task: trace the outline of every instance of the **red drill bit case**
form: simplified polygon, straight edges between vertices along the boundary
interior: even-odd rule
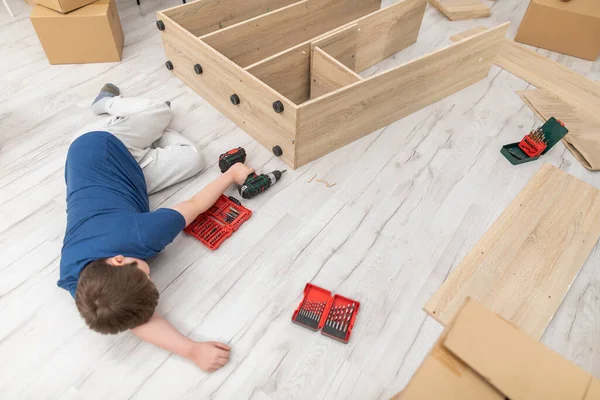
[[[539,142],[531,139],[527,134],[519,143],[518,146],[529,158],[540,156],[547,147],[547,144],[543,142]]]
[[[211,250],[215,250],[241,226],[246,221],[251,217],[252,213],[250,210],[242,206],[240,202],[235,198],[222,195],[208,211],[199,215],[194,221],[184,228],[184,232],[194,237]],[[231,209],[235,210],[238,214],[234,219],[230,219],[226,214],[236,215]]]
[[[332,292],[307,282],[304,291],[304,295],[302,300],[294,312],[292,318],[292,322],[296,323],[306,328],[316,331],[320,329],[322,334],[344,343],[348,343],[356,318],[360,304],[359,302],[337,294],[332,296]]]

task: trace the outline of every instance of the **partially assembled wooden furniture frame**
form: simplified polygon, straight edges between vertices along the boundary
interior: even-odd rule
[[[367,78],[361,78],[358,73],[409,46],[417,40],[427,0],[402,0],[382,10],[380,0],[200,0],[159,12],[157,25],[161,33],[167,57],[167,67],[179,78],[264,146],[270,149],[292,168],[297,168],[466,87],[486,77],[507,31],[508,24],[501,25],[409,62]]]

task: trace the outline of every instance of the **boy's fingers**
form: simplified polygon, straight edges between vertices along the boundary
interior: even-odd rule
[[[219,350],[218,349],[217,356],[221,357],[226,358],[228,359],[229,357],[229,352],[224,350]]]
[[[227,357],[219,356],[218,355],[217,360],[221,361],[222,360],[226,362],[228,362],[229,358]]]
[[[217,342],[213,342],[214,346],[221,349],[229,351],[231,348],[228,346],[222,343]]]

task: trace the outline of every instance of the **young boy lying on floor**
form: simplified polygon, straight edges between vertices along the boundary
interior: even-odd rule
[[[233,183],[242,184],[253,170],[239,162],[190,199],[171,207],[150,211],[148,195],[198,174],[204,166],[203,156],[193,143],[177,133],[166,129],[172,117],[169,103],[159,103],[140,98],[122,98],[116,85],[106,84],[92,105],[94,113],[111,115],[103,131],[89,132],[76,139],[69,148],[65,169],[65,177],[67,188],[67,227],[61,255],[59,286],[69,291],[75,299],[78,310],[90,328],[103,334],[115,334],[129,329],[137,336],[150,343],[189,359],[205,371],[212,372],[224,366],[228,361],[230,348],[225,344],[214,342],[195,342],[180,333],[155,312],[159,294],[149,275],[150,271],[146,260],[156,255],[174,239],[197,216],[211,207],[222,193]]]

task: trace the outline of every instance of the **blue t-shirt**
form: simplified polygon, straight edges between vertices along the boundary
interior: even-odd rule
[[[74,298],[80,273],[87,264],[95,260],[120,255],[142,259],[147,259],[156,255],[174,239],[185,226],[185,218],[175,210],[163,208],[150,212],[146,183],[141,169],[133,157],[121,141],[108,132],[90,132],[76,139],[69,148],[65,169],[65,177],[67,188],[67,226],[61,254],[59,287],[67,289]]]

